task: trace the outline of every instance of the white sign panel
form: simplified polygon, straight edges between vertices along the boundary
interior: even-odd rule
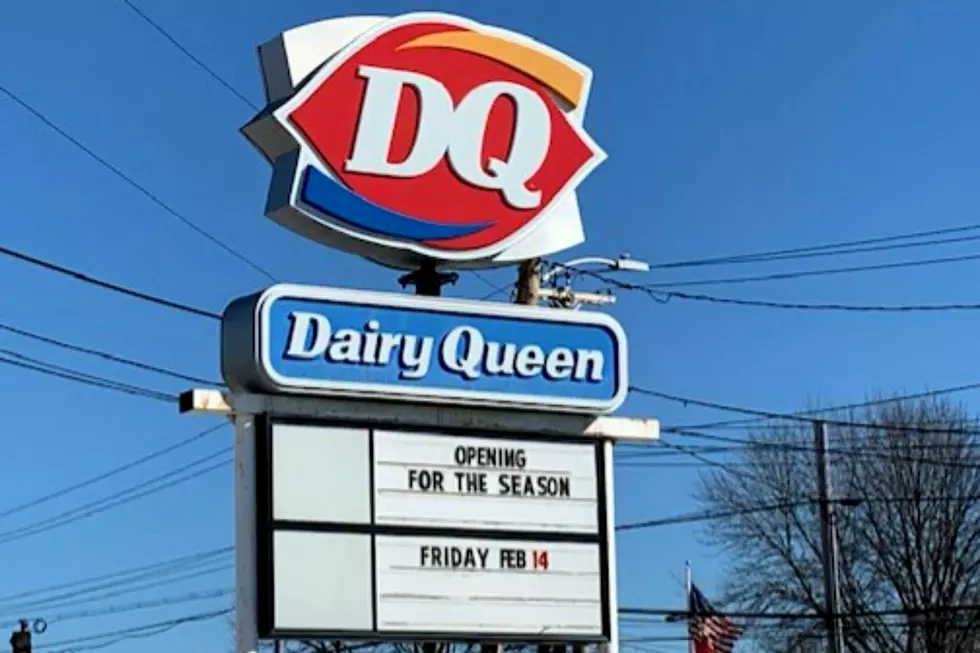
[[[603,607],[600,548],[598,544],[565,543],[377,535],[375,544],[377,621],[379,631],[526,634],[544,633],[570,635],[601,636],[603,631]]]
[[[272,500],[272,515],[275,520],[323,523],[369,524],[371,520],[370,503],[371,489],[370,480],[369,433],[368,429],[286,424],[278,424],[273,427],[271,450]]]
[[[373,627],[374,599],[372,591],[372,536],[363,534],[306,532],[300,531],[277,531],[273,536],[273,559],[274,595],[272,599],[272,624],[275,629],[310,632],[339,631],[370,631]]]
[[[596,444],[561,443],[376,431],[374,435],[375,524],[540,532],[560,532],[595,534],[599,532]]]

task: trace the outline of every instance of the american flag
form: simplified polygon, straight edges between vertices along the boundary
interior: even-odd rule
[[[743,633],[743,629],[724,616],[718,614],[701,592],[692,583],[689,598],[689,610],[688,623],[689,637],[693,643],[694,653],[731,653],[735,643]]]

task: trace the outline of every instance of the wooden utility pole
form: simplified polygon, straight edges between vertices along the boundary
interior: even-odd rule
[[[522,261],[519,267],[516,294],[516,304],[536,305],[539,298],[541,275],[541,258],[534,258]]]
[[[537,305],[540,294],[541,272],[541,258],[533,258],[521,262],[519,266],[516,293],[516,303],[526,305]],[[537,653],[566,653],[566,646],[562,644],[538,644]],[[486,650],[481,653],[490,653]]]

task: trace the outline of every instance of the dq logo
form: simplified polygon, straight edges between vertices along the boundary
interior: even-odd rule
[[[324,21],[287,32],[260,49],[270,107],[242,130],[276,166],[267,211],[272,218],[314,239],[399,267],[414,267],[422,258],[483,267],[550,253],[578,244],[583,239],[574,189],[606,156],[581,127],[591,76],[589,69],[531,39],[455,17],[439,14],[413,14],[390,19],[354,18]]]

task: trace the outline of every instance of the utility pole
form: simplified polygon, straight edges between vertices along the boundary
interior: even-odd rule
[[[11,653],[32,653],[32,634],[29,628],[29,623],[25,618],[20,621],[20,630],[12,632],[10,639]]]
[[[516,298],[515,303],[526,305],[537,305],[540,294],[541,272],[541,258],[533,258],[520,262],[516,287]],[[538,644],[537,653],[565,653],[567,647],[563,644]]]
[[[541,269],[541,258],[531,258],[520,263],[519,268],[516,292],[516,304],[536,305],[540,295]]]
[[[820,529],[822,547],[825,594],[826,623],[828,638],[828,653],[844,653],[842,626],[840,616],[839,562],[835,505],[832,501],[826,423],[822,421],[814,421],[814,429],[819,499]]]

